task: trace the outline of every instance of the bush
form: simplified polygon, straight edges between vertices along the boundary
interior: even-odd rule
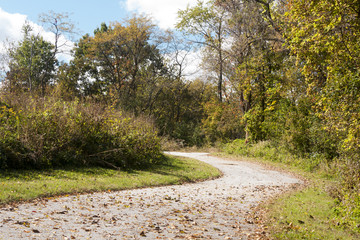
[[[328,164],[326,158],[322,155],[314,155],[310,157],[305,158],[294,154],[288,151],[284,146],[280,146],[273,142],[269,141],[263,141],[256,143],[248,143],[243,139],[238,139],[224,145],[222,149],[226,153],[236,155],[249,157],[260,158],[270,161],[275,162],[279,162],[298,167],[307,171],[312,171],[321,168],[325,168]]]
[[[344,153],[344,157],[342,165],[339,169],[339,173],[341,180],[341,184],[339,184],[337,190],[340,194],[339,193],[338,199],[339,203],[336,209],[339,217],[339,221],[343,224],[350,226],[357,231],[360,232],[360,164],[359,160],[360,154],[354,151],[349,155]]]
[[[206,117],[202,121],[202,131],[204,132],[207,142],[211,143],[220,142],[225,142],[239,138],[245,137],[245,128],[244,124],[242,120],[242,114],[239,108],[234,104],[229,103],[225,102],[221,103],[216,99],[212,100],[204,105],[204,109]]]
[[[160,149],[160,141],[152,124],[146,119],[135,119],[126,115],[121,111],[98,103],[73,101],[67,102],[52,98],[34,98],[24,95],[15,97],[2,96],[2,101],[6,101],[8,105],[3,104],[0,108],[0,133],[2,137],[0,141],[0,168],[43,168],[70,165],[82,166],[87,165],[98,165],[115,168],[144,167],[148,165],[162,161],[162,155]]]

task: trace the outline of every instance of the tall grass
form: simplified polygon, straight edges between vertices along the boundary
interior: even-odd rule
[[[90,166],[94,165],[115,168],[139,168],[159,162],[163,159],[160,149],[160,142],[156,131],[151,122],[145,119],[131,117],[123,112],[110,106],[90,101],[81,101],[77,100],[68,102],[52,97],[39,98],[23,94],[14,96],[4,95],[0,96],[0,169],[16,169],[45,168],[71,165],[78,166]]]
[[[334,164],[327,160],[324,156],[320,154],[316,154],[310,155],[306,157],[302,157],[294,154],[287,150],[286,147],[274,144],[270,141],[262,141],[254,144],[250,143],[246,143],[244,139],[238,139],[223,145],[222,149],[225,153],[234,155],[250,157],[257,158],[261,158],[268,161],[273,162],[277,162],[282,163],[299,168],[306,171],[311,172],[316,171],[329,177],[334,174],[334,172],[331,165]]]
[[[274,224],[275,233],[274,238],[289,239],[353,239],[353,235],[358,237],[360,230],[360,195],[358,191],[359,187],[358,182],[360,178],[359,167],[360,166],[351,161],[344,163],[344,159],[327,159],[325,155],[317,154],[310,154],[306,156],[302,156],[296,155],[287,150],[286,147],[267,141],[250,144],[241,139],[222,145],[222,150],[227,154],[238,156],[243,156],[260,159],[270,162],[281,163],[285,164],[287,169],[291,165],[295,171],[310,179],[312,183],[305,190],[298,193],[287,196],[272,204],[270,214],[270,223]],[[311,214],[316,218],[305,222],[311,225],[301,223],[302,227],[289,227],[289,223],[293,224],[299,220],[303,220],[298,215],[304,214],[304,208],[314,209],[312,211],[323,209],[327,214]],[[282,220],[280,219],[273,220],[272,218],[277,215],[281,215]],[[328,227],[335,228],[334,231],[325,231]],[[330,235],[339,236],[344,237],[329,237]],[[287,224],[283,225],[286,219]],[[313,232],[309,233],[311,228]],[[352,163],[350,167],[348,163]]]

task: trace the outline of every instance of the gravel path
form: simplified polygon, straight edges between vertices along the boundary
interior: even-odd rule
[[[21,204],[15,208],[11,207],[0,209],[0,238],[5,240],[12,239],[248,239],[250,234],[254,232],[255,224],[245,217],[251,208],[267,198],[282,191],[292,184],[298,184],[302,182],[286,174],[265,169],[257,165],[245,162],[223,160],[219,158],[209,156],[205,153],[182,153],[170,152],[174,155],[190,157],[206,162],[220,169],[225,174],[222,178],[201,183],[113,192],[88,194],[51,199],[36,203]]]

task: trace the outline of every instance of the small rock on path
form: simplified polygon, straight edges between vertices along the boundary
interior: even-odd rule
[[[0,209],[0,239],[120,239],[247,239],[254,231],[256,227],[252,221],[246,218],[252,207],[256,206],[262,201],[283,191],[292,184],[300,184],[301,181],[286,174],[265,169],[257,165],[245,162],[224,160],[220,158],[210,156],[206,153],[187,153],[169,152],[169,154],[194,158],[210,164],[221,170],[225,176],[218,179],[199,183],[112,192],[88,194],[45,200],[35,203],[29,203],[21,204],[15,208],[11,207]]]

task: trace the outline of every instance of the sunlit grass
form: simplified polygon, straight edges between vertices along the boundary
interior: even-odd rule
[[[291,192],[272,200],[271,202],[261,205],[261,208],[266,210],[267,213],[264,217],[264,224],[269,226],[271,239],[325,239],[329,240],[336,239],[360,239],[360,234],[356,232],[349,227],[338,222],[339,221],[335,211],[336,201],[331,195],[328,189],[332,189],[334,184],[339,182],[333,168],[324,162],[316,161],[320,159],[309,159],[306,161],[288,153],[271,147],[262,142],[253,146],[248,146],[240,143],[239,144],[228,145],[222,152],[216,154],[224,157],[228,157],[234,160],[239,160],[255,162],[280,171],[285,171],[296,175],[306,181],[306,186],[297,191]]]
[[[356,233],[349,230],[338,224],[334,210],[335,205],[334,201],[327,192],[323,190],[322,186],[318,187],[312,186],[295,193],[285,195],[275,201],[269,205],[269,211],[268,222],[267,224],[271,226],[272,236],[275,239],[325,239],[329,240],[344,239],[359,239],[360,236]]]
[[[46,197],[77,193],[101,191],[111,191],[136,188],[184,183],[204,180],[217,177],[221,175],[218,169],[211,166],[200,161],[182,158],[167,157],[168,159],[167,164],[158,165],[146,170],[120,171],[96,167],[88,168],[60,169],[36,171],[14,171],[0,172],[0,204],[33,199],[40,197]]]

